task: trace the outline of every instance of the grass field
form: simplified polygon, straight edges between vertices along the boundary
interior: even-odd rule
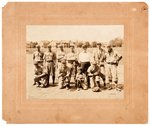
[[[34,67],[33,64],[32,55],[35,50],[35,48],[29,49],[28,47],[26,55],[26,79],[27,97],[29,99],[122,99],[124,95],[123,96],[124,91],[122,90],[121,92],[114,90],[102,90],[102,92],[98,92],[96,93],[91,90],[92,89],[84,90],[77,91],[73,88],[69,90],[64,89],[60,90],[57,85],[57,78],[56,80],[56,84],[55,86],[51,86],[47,88],[38,88],[35,86],[33,86],[33,71]],[[120,84],[124,84],[124,72],[123,59],[122,59],[119,64],[118,69],[118,79],[119,77],[118,83]],[[116,50],[123,56],[122,46],[117,48],[113,48]],[[91,54],[96,48],[88,48],[88,50]],[[69,48],[67,48],[65,50],[67,54],[69,52]],[[78,54],[81,50],[81,48],[78,48],[77,50]],[[47,51],[45,50],[47,49],[42,49],[43,52]],[[54,48],[53,51],[56,51],[56,48]]]

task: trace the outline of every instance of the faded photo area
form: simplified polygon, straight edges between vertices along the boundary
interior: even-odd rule
[[[27,99],[124,99],[124,66],[123,62],[124,58],[123,52],[124,42],[124,25],[27,25],[26,28],[26,95]]]

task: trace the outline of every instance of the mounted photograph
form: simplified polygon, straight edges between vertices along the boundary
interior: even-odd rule
[[[26,28],[26,78],[27,98],[30,99],[95,99],[124,99],[124,76],[123,51],[124,25],[27,25]]]
[[[148,9],[148,5],[143,2],[9,2],[2,9],[2,37],[3,41],[2,46],[3,83],[2,88],[2,119],[10,124],[86,124],[144,124],[148,122]]]

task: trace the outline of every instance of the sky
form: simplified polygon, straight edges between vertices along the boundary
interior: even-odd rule
[[[124,36],[124,26],[122,25],[27,25],[26,28],[26,40],[29,41],[33,41],[50,40],[72,40],[95,41],[108,42],[113,39],[117,37],[122,38],[123,40]]]

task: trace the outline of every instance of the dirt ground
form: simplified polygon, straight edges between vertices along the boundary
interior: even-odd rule
[[[63,89],[59,89],[59,87],[57,85],[57,77],[56,80],[56,84],[53,86],[52,86],[45,88],[39,88],[35,86],[33,86],[33,71],[34,67],[32,57],[32,53],[27,52],[26,55],[26,86],[27,90],[26,95],[28,99],[122,99],[124,96],[124,91],[116,91],[115,89],[111,90],[103,90],[100,92],[92,92],[92,90],[90,89],[86,90],[82,90],[78,91],[74,88],[72,88],[69,90]],[[123,60],[122,60],[119,65],[118,68],[118,83],[120,84],[124,84],[124,71]],[[115,49],[122,55],[122,49],[120,48]],[[31,50],[30,52],[32,52]]]

